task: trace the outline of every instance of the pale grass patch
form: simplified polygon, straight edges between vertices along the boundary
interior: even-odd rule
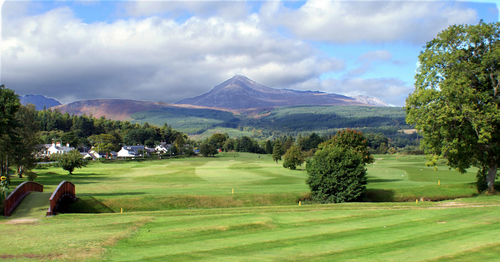
[[[16,219],[10,220],[4,223],[7,224],[25,224],[29,223],[31,224],[35,224],[34,222],[40,221],[38,220],[40,219],[28,218],[19,218],[21,219]]]

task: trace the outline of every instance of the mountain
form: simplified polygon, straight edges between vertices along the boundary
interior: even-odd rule
[[[358,96],[354,96],[353,98],[357,101],[370,105],[378,107],[388,107],[389,105],[380,99],[378,98],[366,96],[360,95]]]
[[[22,96],[20,97],[20,101],[22,105],[34,104],[36,108],[36,110],[43,110],[44,107],[49,108],[55,106],[61,105],[62,104],[58,101],[54,99],[45,97],[46,96],[41,95],[27,94],[29,95]]]
[[[369,100],[361,100],[341,95],[315,91],[300,91],[289,89],[276,89],[265,86],[254,81],[242,75],[236,75],[211,89],[210,91],[202,95],[192,98],[188,98],[180,100],[175,104],[186,104],[210,107],[215,108],[238,109],[264,108],[285,106],[308,105],[345,105],[366,106],[375,106],[372,104],[366,102]],[[384,105],[379,103],[375,105],[376,106],[389,106],[382,102]]]

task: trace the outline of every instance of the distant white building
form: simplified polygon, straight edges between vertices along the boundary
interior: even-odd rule
[[[117,157],[138,157],[143,155],[139,153],[139,150],[143,150],[141,151],[144,152],[145,148],[144,146],[123,146],[121,150],[118,152],[117,153]]]
[[[108,155],[104,152],[98,152],[94,150],[92,150],[88,152],[90,156],[91,156],[93,160],[102,158],[106,158],[107,156]]]
[[[49,144],[45,144],[44,147],[47,150],[43,150],[45,151],[41,153],[45,154],[43,155],[49,156],[53,154],[64,154],[70,152],[70,151],[75,149],[73,146],[72,148],[68,142],[66,145],[67,146],[63,146],[62,147],[60,142],[54,142],[56,143]]]
[[[170,149],[171,148],[171,144],[169,144],[163,143],[155,147],[155,151],[159,154],[163,154],[167,153]]]

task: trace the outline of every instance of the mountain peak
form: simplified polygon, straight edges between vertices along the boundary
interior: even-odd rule
[[[231,109],[245,109],[283,106],[306,105],[354,105],[369,106],[369,105],[346,96],[321,92],[307,92],[288,89],[275,89],[258,83],[243,75],[236,75],[231,78],[216,86],[206,93],[197,97],[180,100],[175,104],[186,104],[211,107]]]
[[[239,74],[235,75],[231,78],[228,80],[250,80],[249,78],[244,75],[237,75]]]

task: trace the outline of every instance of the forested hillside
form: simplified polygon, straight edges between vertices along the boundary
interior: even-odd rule
[[[137,144],[153,146],[161,141],[165,141],[171,143],[176,140],[179,135],[183,135],[182,133],[165,124],[159,127],[145,123],[144,124],[132,123],[128,121],[113,120],[105,119],[104,117],[96,118],[84,115],[78,116],[67,113],[63,114],[56,110],[50,110],[38,111],[36,120],[40,122],[40,136],[43,143],[51,143],[54,139],[60,140],[64,143],[69,143],[73,146],[93,146],[99,144],[106,144],[110,150],[119,150],[122,144],[133,145]],[[105,148],[105,145],[99,145]]]
[[[214,132],[225,133],[230,133],[232,137],[250,136],[260,140],[271,139],[289,135],[296,137],[300,134],[306,135],[314,132],[323,136],[327,136],[333,134],[340,129],[349,128],[355,128],[367,133],[382,133],[400,147],[407,145],[416,145],[416,134],[405,135],[399,130],[412,128],[405,123],[405,113],[402,108],[357,106],[292,106],[267,109],[262,111],[243,111],[239,114],[213,109],[175,108],[171,107],[138,112],[130,116],[133,123],[148,123],[156,125],[167,123],[172,127],[199,139],[210,137]]]
[[[288,132],[314,131],[341,128],[387,127],[388,126],[396,126],[402,128],[410,127],[405,124],[405,114],[402,108],[378,107],[348,106],[296,106],[292,107],[283,107],[260,113],[261,117],[253,118],[247,118],[242,125],[255,127],[260,129],[275,130],[280,130]]]

